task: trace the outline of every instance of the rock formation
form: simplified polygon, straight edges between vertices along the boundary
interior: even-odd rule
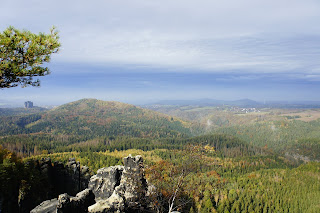
[[[30,213],[56,213],[57,211],[58,200],[56,197],[55,199],[44,201],[42,203],[32,210],[31,211]]]
[[[34,175],[37,182],[30,186],[21,181],[17,203],[19,206],[19,212],[23,213],[28,212],[42,201],[54,198],[63,193],[67,193],[73,196],[77,194],[80,191],[87,188],[90,178],[92,174],[89,169],[85,166],[80,166],[80,162],[76,162],[74,158],[70,158],[66,165],[61,162],[52,162],[50,158],[44,158],[40,160],[33,160],[26,162],[26,166]]]
[[[120,183],[121,177],[125,166],[121,166],[117,165],[119,166],[113,166],[105,168],[102,168],[97,171],[97,174],[91,177],[89,182],[88,187],[94,191],[96,201],[97,200],[101,200],[109,198],[112,194],[116,186],[120,185]]]
[[[64,164],[60,162],[54,162],[53,171],[53,175],[52,173],[53,181],[57,192],[59,190],[59,194],[65,192],[69,194],[74,195],[78,192],[88,187],[89,180],[91,176],[91,174],[89,170],[86,166],[81,167],[79,162],[75,162],[75,158],[70,158],[65,167]]]
[[[45,213],[43,212],[50,213],[61,213],[65,212],[72,213],[84,213],[88,212],[88,206],[89,206],[95,203],[94,196],[94,195],[90,189],[85,189],[77,194],[75,197],[72,197],[67,194],[63,194],[59,195],[58,199],[54,199],[42,202],[42,203],[31,211],[31,213]]]
[[[89,206],[95,203],[95,197],[91,189],[85,189],[77,194],[75,197],[71,197],[67,194],[66,193],[61,195],[60,194],[58,200],[57,211],[59,213],[61,212],[78,213],[87,212]]]
[[[123,158],[124,166],[115,166],[99,169],[96,175],[91,177],[87,189],[77,194],[76,197],[71,197],[67,194],[61,194],[58,199],[47,201],[45,201],[30,212],[36,213],[45,212],[89,212],[94,213],[117,212],[138,212],[149,211],[151,210],[152,198],[151,198],[153,187],[148,184],[145,178],[144,173],[143,159],[139,155],[134,157],[130,156]]]

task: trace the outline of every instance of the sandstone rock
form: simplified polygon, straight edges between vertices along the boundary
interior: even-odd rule
[[[77,194],[75,197],[72,197],[65,193],[66,194],[59,195],[57,207],[57,212],[60,213],[84,213],[88,212],[88,207],[93,204],[95,203],[94,196],[94,195],[90,189],[85,189]]]
[[[113,193],[108,199],[104,200],[100,200],[96,203],[88,208],[89,212],[92,213],[97,213],[116,212],[124,212],[125,206],[124,199],[115,192],[113,192]]]
[[[45,212],[46,206],[50,206],[50,212],[53,209],[60,213],[61,212],[81,212],[101,213],[112,212],[152,212],[152,198],[156,193],[155,187],[147,183],[144,172],[143,160],[140,155],[133,157],[130,155],[123,159],[124,166],[115,166],[99,169],[96,175],[92,176],[88,185],[88,188],[79,193],[74,197],[70,196],[67,194],[61,194],[58,199],[44,202],[33,210],[34,213]],[[76,174],[77,174],[79,164],[73,159],[70,160],[66,167],[69,168]],[[83,173],[87,172],[88,168],[83,168]],[[43,208],[43,211],[38,210]]]
[[[97,171],[97,174],[91,177],[88,186],[88,188],[92,190],[95,195],[95,197],[96,201],[109,198],[112,194],[116,186],[118,186],[120,183],[121,176],[124,168],[123,166],[113,166],[106,168],[102,168]]]
[[[148,186],[145,178],[144,173],[143,159],[140,155],[133,157],[130,155],[123,159],[124,165],[124,169],[123,173],[121,177],[120,185],[116,189],[117,193],[124,198],[127,208],[138,209],[145,205],[145,198],[147,191]]]
[[[31,211],[31,213],[84,213],[88,212],[88,207],[95,203],[94,196],[94,195],[90,189],[85,189],[77,194],[75,197],[70,196],[66,193],[59,195],[58,199],[54,199],[46,201],[43,202]]]
[[[149,187],[150,191],[148,194],[148,185],[144,175],[144,171],[143,160],[141,156],[137,156],[133,157],[130,155],[123,159],[124,165],[123,167],[117,167],[123,169],[119,176],[114,175],[116,170],[114,167],[104,168],[98,171],[100,179],[94,176],[90,179],[89,187],[94,185],[94,193],[97,195],[102,194],[109,195],[111,190],[107,190],[102,186],[111,185],[111,189],[114,189],[110,197],[106,196],[104,199],[100,196],[96,204],[89,207],[89,212],[93,213],[112,212],[141,212],[147,209],[151,206],[150,201],[148,195],[152,194],[153,187]],[[104,177],[108,176],[109,178],[112,177],[112,181],[108,180],[102,180],[100,176]],[[109,184],[102,185],[95,184],[104,182]]]
[[[78,192],[83,190],[87,188],[91,175],[92,175],[88,167],[82,167],[79,162],[76,162],[74,158],[70,158],[67,164],[65,165],[61,162],[54,162],[54,165],[52,175],[51,175],[54,182],[53,184],[55,188],[58,195],[65,192],[66,193],[73,196]]]
[[[40,167],[40,169],[41,173],[45,175],[48,174],[48,173],[52,167],[51,160],[50,158],[43,158],[39,161]]]
[[[55,199],[44,201],[42,203],[32,210],[31,211],[30,213],[56,213],[56,211],[58,203],[58,199],[56,197]]]

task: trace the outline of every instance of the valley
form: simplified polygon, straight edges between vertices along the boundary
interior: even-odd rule
[[[21,210],[23,201],[22,193],[32,196],[36,202],[29,204],[34,207],[39,204],[40,198],[48,189],[39,189],[38,184],[44,181],[36,167],[32,167],[33,173],[27,170],[33,164],[47,158],[65,164],[72,158],[89,167],[93,175],[100,168],[122,164],[122,159],[130,154],[143,156],[147,180],[155,185],[162,198],[157,202],[162,212],[168,212],[167,204],[183,171],[188,171],[184,177],[175,205],[179,212],[318,212],[320,208],[320,111],[316,109],[261,108],[223,105],[215,106],[195,106],[159,105],[155,107],[139,107],[118,102],[101,101],[94,99],[82,99],[53,109],[24,112],[17,110],[1,110],[0,121],[0,169],[1,191],[7,193],[2,198],[2,210],[6,212]],[[46,195],[46,199],[54,198]]]

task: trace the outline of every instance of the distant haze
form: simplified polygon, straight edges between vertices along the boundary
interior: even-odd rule
[[[0,10],[0,31],[11,25],[21,29],[27,29],[33,32],[48,32],[52,25],[56,25],[60,33],[62,48],[59,54],[53,56],[49,66],[52,71],[51,75],[40,78],[42,84],[41,88],[13,88],[0,90],[0,106],[12,103],[18,104],[28,100],[32,101],[37,105],[58,105],[83,98],[95,98],[103,100],[113,100],[137,104],[151,103],[163,100],[191,100],[206,99],[229,100],[250,99],[261,102],[270,101],[320,101],[320,19],[320,0],[289,0],[277,1],[229,0],[225,1],[211,0],[189,1],[153,1],[137,0],[125,1],[121,0],[101,1],[64,1],[58,0],[54,2],[33,0],[2,0]]]

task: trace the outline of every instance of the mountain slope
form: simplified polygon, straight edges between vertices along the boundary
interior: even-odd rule
[[[42,114],[40,119],[27,124],[23,128],[28,132],[34,133],[39,132],[56,134],[87,135],[95,137],[104,135],[113,136],[155,137],[162,137],[173,136],[190,135],[190,131],[186,126],[188,124],[180,120],[173,119],[172,117],[159,113],[144,109],[131,105],[118,102],[102,101],[94,99],[83,99],[78,101],[72,102],[61,106]]]

